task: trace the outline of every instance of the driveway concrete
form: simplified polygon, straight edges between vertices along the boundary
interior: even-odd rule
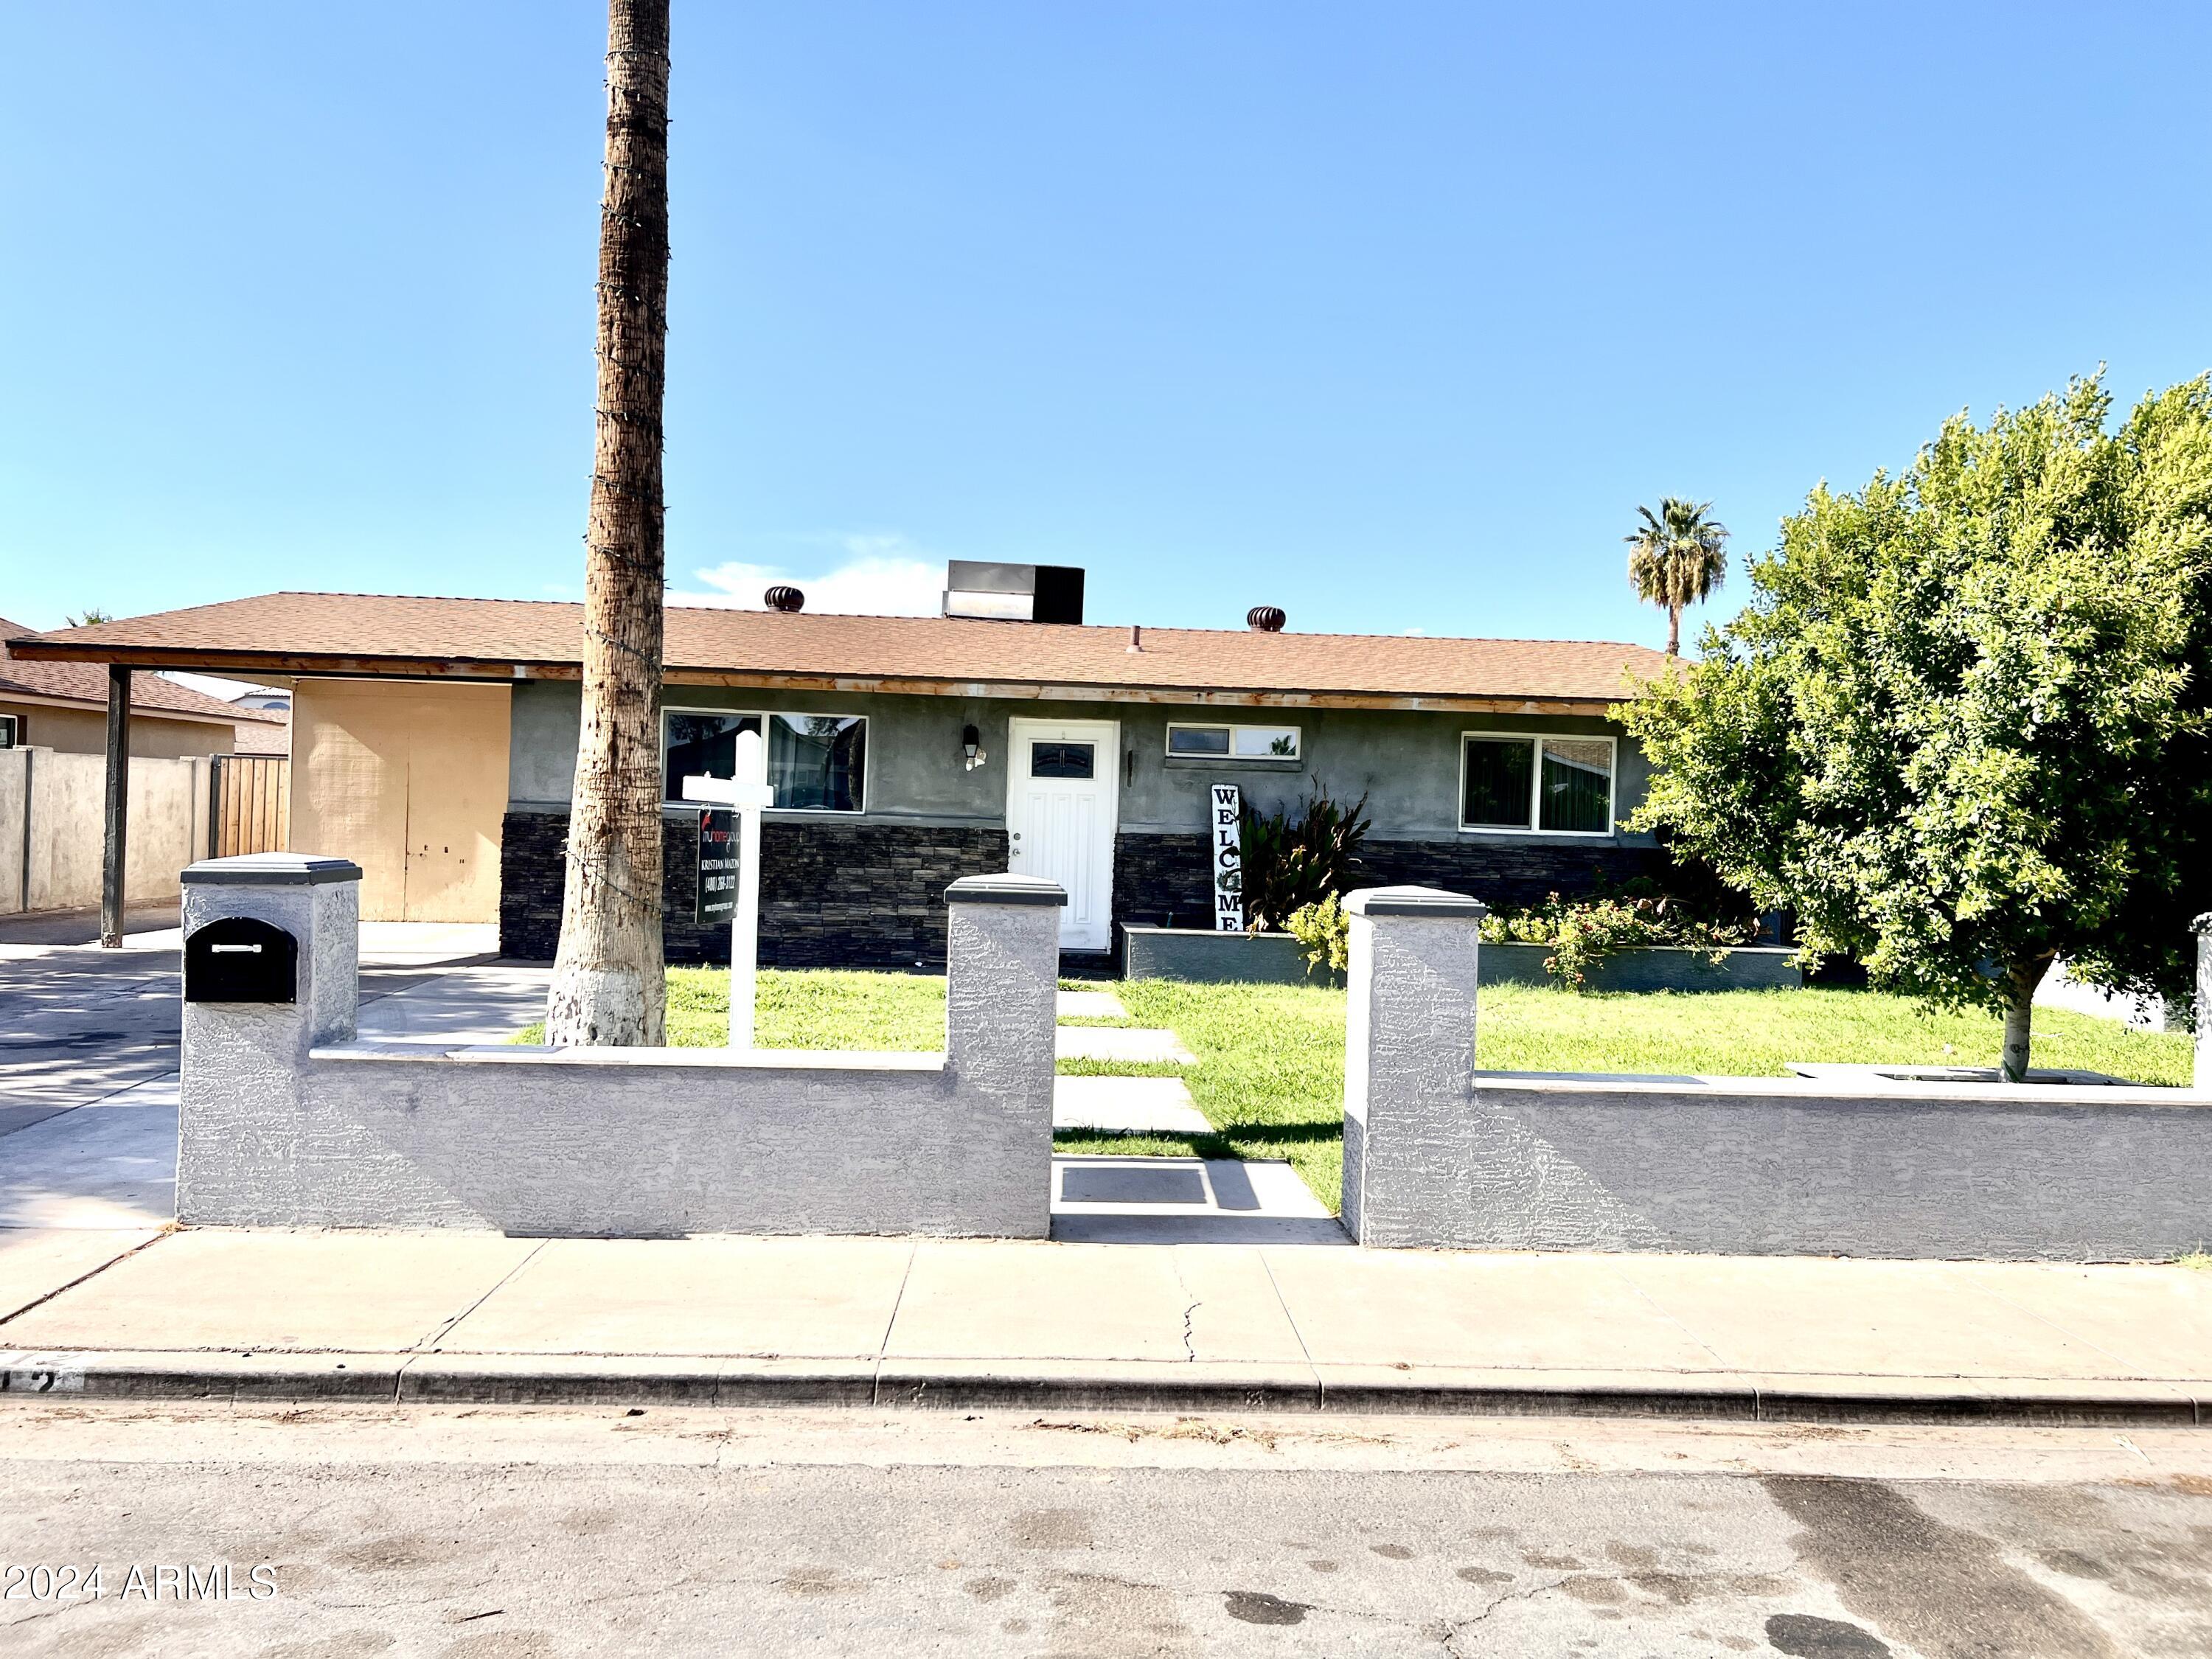
[[[173,1217],[179,1024],[179,949],[173,903],[165,911],[139,914],[141,927],[118,951],[78,942],[83,919],[14,919],[0,925],[0,1228],[164,1226]],[[365,924],[359,1029],[376,1041],[445,1044],[497,1043],[542,1016],[549,969],[484,960],[496,931],[472,925]]]

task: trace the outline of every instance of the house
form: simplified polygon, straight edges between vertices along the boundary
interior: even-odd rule
[[[762,731],[775,801],[763,829],[763,960],[785,965],[911,965],[943,960],[943,888],[957,877],[1012,868],[1054,877],[1070,890],[1061,942],[1069,951],[1109,951],[1116,923],[1211,925],[1210,785],[1231,781],[1262,810],[1301,800],[1316,787],[1368,803],[1367,879],[1443,884],[1507,904],[1590,889],[1664,867],[1660,848],[1619,824],[1645,788],[1644,758],[1606,711],[1666,662],[1657,651],[1621,643],[1358,635],[1288,630],[1263,606],[1242,630],[1083,625],[1079,571],[955,565],[943,617],[808,615],[794,590],[776,590],[766,611],[672,608],[666,621],[663,734],[668,952],[673,961],[725,956],[726,929],[694,925],[697,809],[680,804],[684,775],[729,772],[740,730]],[[291,846],[359,861],[367,918],[498,921],[507,954],[544,959],[555,951],[580,716],[582,607],[568,603],[280,592],[36,636],[15,648],[38,662],[96,660],[232,674],[293,689]]]
[[[15,659],[6,642],[31,630],[0,617],[0,749],[39,746],[66,753],[100,754],[105,750],[108,679],[104,664],[96,660],[36,661]],[[132,756],[149,758],[181,758],[238,752],[283,754],[287,720],[283,711],[234,705],[155,674],[133,678],[131,729]]]

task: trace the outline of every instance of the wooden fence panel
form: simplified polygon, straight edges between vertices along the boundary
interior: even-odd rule
[[[289,758],[282,756],[226,755],[214,757],[211,786],[213,799],[209,821],[209,856],[220,857],[287,849],[289,842]]]

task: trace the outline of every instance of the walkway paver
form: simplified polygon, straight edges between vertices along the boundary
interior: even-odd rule
[[[1061,989],[1055,994],[1055,1018],[1126,1018],[1130,1016],[1115,992],[1093,989],[1072,990]]]
[[[1187,1085],[1181,1079],[1170,1077],[1066,1076],[1055,1079],[1053,1115],[1054,1130],[1122,1134],[1205,1134],[1212,1133],[1212,1125],[1194,1104]]]
[[[1340,1224],[1290,1164],[1283,1161],[1065,1155],[1056,1157],[1052,1233],[1054,1241],[1156,1245],[1220,1243],[1346,1246],[1351,1242]]]
[[[1194,1064],[1194,1057],[1171,1030],[1148,1028],[1074,1027],[1062,1025],[1055,1028],[1055,1054],[1060,1060],[1076,1059],[1127,1063]]]

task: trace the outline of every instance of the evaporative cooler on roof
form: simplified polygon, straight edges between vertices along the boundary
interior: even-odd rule
[[[944,617],[1073,624],[1082,623],[1085,571],[1079,568],[949,560],[942,607]]]

